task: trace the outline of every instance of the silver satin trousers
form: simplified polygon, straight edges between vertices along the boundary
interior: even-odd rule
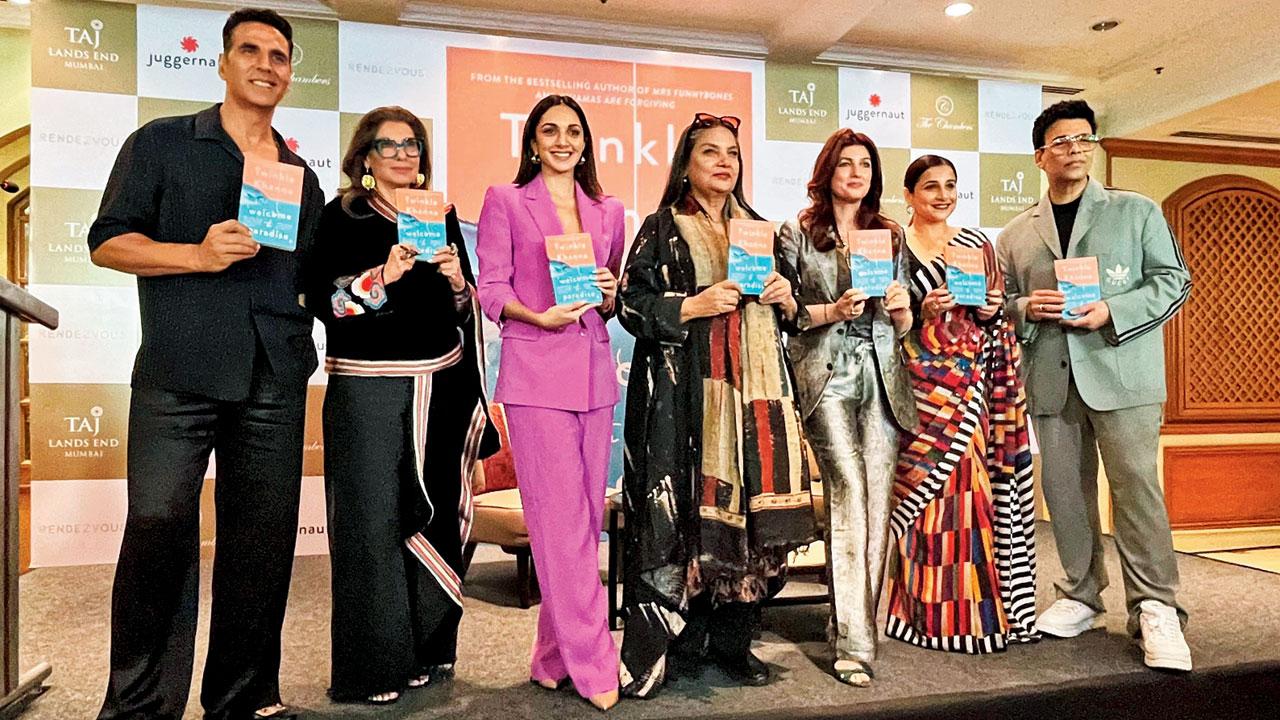
[[[898,452],[898,434],[882,392],[871,340],[850,336],[832,361],[833,373],[805,427],[820,470],[828,517],[826,525],[827,565],[832,608],[827,632],[837,660],[874,661],[879,633],[876,617],[885,570],[893,482]]]

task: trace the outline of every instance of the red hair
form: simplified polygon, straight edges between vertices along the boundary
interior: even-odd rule
[[[799,214],[800,225],[809,236],[815,248],[823,252],[831,250],[834,246],[828,232],[835,224],[831,183],[842,152],[847,147],[857,145],[866,148],[871,161],[872,175],[867,193],[860,203],[855,222],[860,229],[889,229],[894,232],[894,244],[896,249],[898,224],[880,213],[880,202],[883,186],[883,177],[878,151],[873,141],[866,135],[843,127],[829,137],[816,159],[812,176],[807,185],[807,194],[812,204]]]

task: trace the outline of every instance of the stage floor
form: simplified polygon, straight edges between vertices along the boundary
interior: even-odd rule
[[[844,687],[827,673],[826,605],[767,608],[756,652],[773,667],[778,679],[766,688],[738,688],[716,669],[671,683],[655,700],[622,702],[607,716],[618,719],[769,716],[776,717],[919,717],[930,706],[973,702],[975,693],[1008,700],[1016,718],[1031,707],[1018,696],[1076,688],[1072,697],[1088,699],[1127,686],[1141,689],[1129,695],[1144,704],[1124,710],[1124,691],[1117,710],[1080,717],[1190,717],[1191,710],[1176,698],[1203,695],[1210,678],[1225,674],[1278,700],[1273,666],[1280,669],[1280,576],[1185,554],[1179,556],[1182,584],[1180,598],[1192,618],[1186,632],[1198,671],[1188,677],[1146,671],[1137,645],[1126,636],[1118,556],[1108,548],[1108,568],[1114,584],[1106,591],[1107,625],[1073,640],[1047,640],[991,656],[968,657],[918,649],[895,641],[884,641],[875,685],[867,690]],[[468,578],[466,611],[460,633],[460,658],[456,680],[410,692],[392,707],[336,705],[327,700],[329,637],[328,561],[324,556],[297,559],[285,630],[281,680],[285,701],[303,709],[306,718],[593,718],[601,715],[569,690],[551,693],[528,684],[528,658],[538,610],[515,607],[515,562],[495,548],[481,548]],[[89,718],[95,716],[106,682],[112,566],[37,569],[21,578],[21,653],[23,670],[44,659],[53,665],[48,691],[30,706],[23,718]],[[1038,526],[1040,607],[1050,603],[1059,567],[1047,524]],[[199,718],[198,688],[207,623],[209,562],[204,563],[201,628],[188,718]],[[1238,669],[1250,667],[1274,679],[1263,686],[1240,680]],[[1221,717],[1248,717],[1237,704],[1223,707]],[[819,587],[791,587],[790,593]]]

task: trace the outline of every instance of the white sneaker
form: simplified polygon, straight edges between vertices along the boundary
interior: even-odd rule
[[[1144,653],[1144,663],[1150,668],[1184,671],[1192,671],[1192,660],[1190,651],[1183,634],[1177,612],[1174,608],[1155,600],[1145,600],[1140,603],[1140,618],[1141,636],[1140,643]]]
[[[1036,619],[1036,628],[1045,633],[1060,638],[1073,638],[1092,628],[1101,613],[1078,601],[1067,598],[1061,598],[1055,602]]]

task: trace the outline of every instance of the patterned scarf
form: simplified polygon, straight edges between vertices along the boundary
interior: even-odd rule
[[[725,599],[753,599],[763,593],[764,576],[777,574],[777,555],[811,540],[814,528],[808,470],[795,397],[780,340],[775,308],[749,300],[732,312],[707,319],[706,335],[696,334],[696,341],[704,343],[700,371],[702,388],[701,495],[697,500],[700,521],[701,551],[697,559],[700,584],[711,586],[716,596]],[[703,211],[684,213],[673,210],[675,223],[690,248],[698,287],[706,287],[727,278],[728,239]],[[730,217],[749,218],[731,197],[728,201]]]

